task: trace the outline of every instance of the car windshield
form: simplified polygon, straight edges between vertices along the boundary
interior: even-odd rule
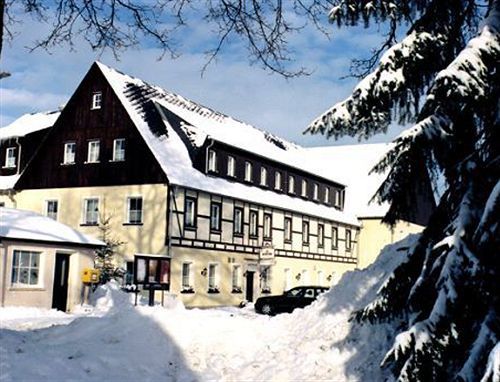
[[[289,297],[300,297],[303,293],[303,289],[297,288],[295,289],[293,289],[287,292],[286,291],[286,296]]]

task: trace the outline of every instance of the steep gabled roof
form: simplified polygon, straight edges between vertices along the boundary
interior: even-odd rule
[[[34,132],[49,128],[53,125],[60,114],[59,110],[55,111],[51,111],[34,113],[25,114],[20,117],[7,126],[0,128],[0,140],[3,140],[11,138],[22,137]]]

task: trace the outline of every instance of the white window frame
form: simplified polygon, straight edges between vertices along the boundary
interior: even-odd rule
[[[213,262],[208,264],[207,275],[207,285],[208,289],[219,289],[219,267],[220,269],[219,263],[215,262]],[[211,275],[211,270],[214,269],[214,273],[215,274]]]
[[[339,208],[341,204],[341,200],[340,202],[341,196],[341,191],[339,189],[335,189],[334,192],[334,206]]]
[[[238,235],[242,235],[244,231],[244,209],[240,207],[236,207],[234,208],[233,227],[233,233]],[[239,219],[237,219],[237,211],[241,213],[241,215]]]
[[[118,138],[113,141],[113,157],[112,161],[114,162],[118,162],[125,161],[126,150],[125,145],[125,138]],[[122,144],[122,146],[119,151],[118,149],[118,144]],[[120,155],[116,154],[120,153]]]
[[[284,291],[289,291],[287,290],[291,289],[292,280],[291,275],[291,269],[289,268],[285,268],[284,271],[284,285],[283,287]]]
[[[250,182],[252,182],[253,178],[253,166],[251,162],[247,161],[245,161],[245,181]]]
[[[192,279],[193,281],[193,262],[189,261],[183,261],[181,265],[181,290],[188,290],[193,288]],[[184,272],[184,265],[188,265],[188,271],[187,276]],[[187,279],[188,283],[184,283],[185,279]]]
[[[67,165],[74,164],[75,164],[76,158],[76,142],[66,142],[64,145],[63,164]],[[73,150],[74,151],[69,151],[70,146],[71,148],[72,146]]]
[[[288,178],[288,193],[291,194],[295,194],[295,177],[293,175],[289,175]]]
[[[303,197],[307,197],[307,186],[308,188],[307,180],[303,179],[301,183],[301,196]]]
[[[250,210],[249,215],[249,236],[252,237],[258,237],[258,211],[256,210]],[[254,221],[253,217],[255,217]]]
[[[331,239],[332,245],[332,249],[338,249],[338,227],[332,227],[332,234]]]
[[[83,204],[82,213],[83,211],[82,218],[82,224],[85,225],[98,225],[100,221],[99,213],[99,209],[100,199],[97,197],[88,197],[83,199]],[[98,201],[97,202],[97,210],[93,212],[96,213],[96,222],[90,221],[87,219],[89,211],[88,210],[88,202],[92,201],[94,200]]]
[[[185,203],[184,220],[184,227],[193,228],[195,228],[197,223],[196,217],[197,211],[197,199],[195,198],[190,197],[186,197]],[[188,201],[193,202],[193,207],[189,216],[188,214]]]
[[[325,204],[329,204],[330,194],[330,189],[327,185],[325,188],[324,198],[324,202]]]
[[[43,252],[31,250],[19,249],[14,249],[12,252],[12,260],[10,276],[10,284],[12,288],[43,288],[43,263],[42,265],[43,257]],[[16,254],[22,255],[23,254],[29,254],[29,265],[21,267],[20,265],[21,255],[16,259]],[[21,269],[27,270],[28,274],[28,283],[19,282],[21,274]],[[38,273],[37,283],[30,283],[31,275],[31,269],[37,269]],[[33,268],[32,264],[32,255],[38,255],[38,266]],[[14,279],[14,272],[17,267],[17,276],[15,281]],[[15,260],[18,260],[17,265]]]
[[[85,163],[99,163],[100,155],[100,140],[89,140],[88,143],[87,162]],[[93,150],[93,147],[97,147],[97,151]]]
[[[264,216],[264,238],[267,239],[271,239],[272,237],[272,214],[268,213],[265,213]]]
[[[235,159],[233,156],[229,155],[228,157],[227,164],[227,175],[231,177],[235,177]]]
[[[4,167],[7,168],[15,168],[16,166],[16,147],[8,147],[6,150],[5,163]]]
[[[347,252],[350,252],[352,249],[352,231],[349,229],[345,229],[345,248]]]
[[[243,288],[242,287],[242,275],[241,270],[242,268],[240,264],[233,264],[232,268],[231,279],[232,289],[234,290]]]
[[[281,186],[282,181],[281,171],[276,171],[275,174],[275,184],[274,186],[275,190],[282,190],[282,184]]]
[[[260,178],[260,185],[263,186],[267,186],[268,184],[268,172],[266,167],[262,166],[261,165]]]
[[[324,224],[318,224],[318,247],[324,247],[325,235],[324,228]]]
[[[217,153],[215,150],[209,149],[208,152],[208,171],[211,172],[217,172]]]
[[[211,202],[210,205],[210,230],[213,231],[221,231],[222,217],[222,203],[216,202]],[[217,211],[217,213],[214,212]],[[216,208],[213,207],[218,207]]]
[[[322,270],[318,270],[317,273],[317,285],[322,286],[324,285],[324,274]]]
[[[271,285],[272,270],[271,266],[267,266],[261,270],[260,275],[261,285],[261,289],[264,290],[270,291]]]
[[[310,238],[310,226],[309,221],[303,221],[302,224],[302,240],[303,244],[309,244]]]
[[[59,204],[59,200],[57,199],[46,199],[44,204],[45,204],[44,208],[45,216],[57,221],[58,220]],[[55,202],[56,204],[56,209],[55,216],[53,216],[51,212],[49,210],[49,204]]]
[[[293,237],[293,232],[292,228],[293,222],[291,217],[285,217],[284,220],[284,241],[289,242],[291,242]],[[287,227],[287,222],[289,222],[289,227]],[[288,234],[289,231],[289,236]]]
[[[144,211],[144,200],[142,196],[140,195],[133,195],[127,197],[126,206],[126,223],[128,224],[135,225],[135,224],[139,225],[143,223]],[[133,200],[137,200],[140,199],[141,201],[141,209],[139,210],[132,210],[131,207],[131,201]],[[131,212],[134,211],[140,211],[140,220],[138,221],[132,221],[131,216]]]
[[[97,91],[92,93],[92,101],[91,110],[94,110],[101,109],[102,105],[102,93],[101,91]]]
[[[301,272],[301,281],[303,286],[306,286],[310,284],[309,275],[309,273],[307,269],[303,269]]]
[[[313,198],[314,200],[318,200],[319,198],[319,187],[318,183],[314,183],[313,186]]]

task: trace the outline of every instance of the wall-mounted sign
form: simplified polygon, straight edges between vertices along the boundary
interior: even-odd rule
[[[271,244],[265,243],[262,248],[259,254],[259,264],[270,264],[268,265],[274,264],[275,253],[274,248]]]

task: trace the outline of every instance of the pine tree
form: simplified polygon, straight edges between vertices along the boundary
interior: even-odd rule
[[[118,239],[111,234],[111,216],[100,218],[99,230],[101,239],[106,245],[96,251],[96,255],[94,261],[96,269],[100,269],[100,282],[105,283],[109,281],[114,277],[118,275],[119,271],[116,266],[115,258],[116,250],[125,243]]]
[[[335,105],[310,124],[308,131],[335,137],[347,135],[365,138],[386,131],[393,119],[414,125],[395,140],[393,147],[373,170],[378,172],[389,171],[375,198],[392,203],[385,220],[391,224],[403,218],[414,202],[410,196],[422,181],[422,162],[433,178],[444,180],[444,190],[435,212],[406,263],[401,264],[380,290],[376,299],[356,314],[357,321],[368,322],[402,319],[405,325],[395,337],[393,345],[380,364],[390,368],[399,381],[459,380],[463,381],[498,380],[500,373],[498,368],[500,327],[499,312],[500,188],[500,0],[480,1],[453,0],[377,1],[343,0],[331,9],[330,18],[341,26],[375,22],[388,22],[394,32],[397,25],[411,25],[406,35],[399,43],[393,43],[394,35],[386,41],[392,45],[377,61],[357,62],[365,77],[346,100]]]

